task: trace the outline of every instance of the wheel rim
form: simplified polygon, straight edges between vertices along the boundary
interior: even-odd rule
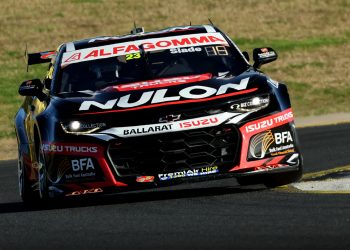
[[[44,156],[42,150],[39,150],[38,159],[39,177],[39,194],[41,199],[46,199],[47,197],[47,184],[45,166],[44,161]]]
[[[24,189],[24,173],[22,161],[21,161],[19,157],[18,162],[18,178],[19,192],[21,197],[23,197]]]

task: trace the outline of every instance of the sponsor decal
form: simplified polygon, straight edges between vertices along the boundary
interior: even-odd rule
[[[71,163],[72,169],[74,172],[81,171],[88,171],[90,169],[94,170],[95,168],[91,158],[83,158],[79,159],[71,160]]]
[[[187,128],[198,127],[202,127],[206,125],[213,125],[218,123],[219,121],[217,117],[213,117],[209,118],[206,118],[189,121],[181,122],[179,124],[180,128]]]
[[[171,124],[155,125],[137,126],[135,127],[123,129],[123,136],[134,135],[147,134],[162,133],[174,130],[173,125],[175,124],[169,123]],[[194,119],[186,121],[176,123],[179,129],[200,127],[202,128],[204,127],[213,126],[219,123],[219,121],[218,117],[209,117],[211,118]]]
[[[182,99],[189,100],[195,100],[200,99],[207,100],[216,96],[225,95],[228,91],[233,89],[238,91],[246,89],[249,82],[249,77],[241,80],[239,84],[231,83],[223,84],[217,88],[198,85],[189,86],[179,91],[178,95],[171,96],[167,96],[168,89],[161,89],[143,92],[138,99],[136,98],[131,98],[131,94],[128,94],[119,98],[109,100],[105,103],[101,103],[94,101],[83,101],[80,106],[79,111],[84,111],[89,110],[92,106],[103,110],[107,110],[119,107],[120,108],[133,108],[144,105],[149,104],[158,104],[167,102],[170,103],[178,102]],[[134,102],[130,102],[130,98],[134,100]],[[254,91],[257,89],[253,89],[249,91]],[[237,94],[241,92],[237,92],[232,94]]]
[[[281,155],[270,153],[275,155],[267,158],[269,151],[265,153],[265,158],[261,159],[257,158],[254,158],[250,152],[250,147],[251,139],[256,135],[260,133],[265,132],[270,129],[272,133],[279,133],[285,131],[293,131],[294,126],[293,121],[293,115],[292,110],[293,109],[289,108],[285,110],[254,121],[249,122],[240,127],[239,129],[243,137],[241,149],[240,160],[240,164],[231,168],[229,171],[230,172],[247,169],[262,165],[272,165],[279,164],[286,158],[290,157],[287,154]],[[282,144],[280,145],[270,144],[269,149],[282,146]],[[260,126],[257,124],[266,123],[271,120],[269,126]],[[279,127],[282,127],[282,131],[274,130]],[[256,152],[255,155],[259,157],[261,153]],[[275,140],[275,136],[273,134],[273,140]],[[236,118],[232,118],[231,121],[235,119]],[[294,150],[296,151],[296,147]],[[295,138],[292,139],[295,140]]]
[[[230,108],[234,110],[241,111],[239,112],[246,111],[256,111],[264,108],[267,107],[270,101],[270,99],[268,95],[265,96],[255,97],[248,100],[242,101],[243,102],[233,104]]]
[[[77,121],[71,121],[67,122],[61,122],[62,129],[63,129],[65,133],[72,134],[77,134],[75,135],[82,134],[91,133],[97,130],[106,126],[106,124],[104,123],[88,123]]]
[[[82,122],[81,124],[80,122],[80,129],[90,129],[101,128],[106,127],[106,123],[86,123]]]
[[[72,179],[83,179],[88,180],[86,179],[92,180],[94,179],[96,175],[96,171],[95,166],[92,159],[90,158],[82,158],[78,159],[72,159],[71,162],[71,166],[72,172],[70,173],[66,173],[64,178],[68,181]]]
[[[95,146],[78,146],[72,145],[54,144],[42,144],[42,148],[44,152],[55,153],[96,153],[98,152],[98,148]]]
[[[48,51],[46,52],[41,52],[40,54],[40,58],[43,59],[51,59],[55,57],[56,55],[56,51]]]
[[[166,87],[172,86],[189,83],[197,82],[211,79],[212,78],[212,74],[210,72],[206,74],[192,75],[167,78],[158,79],[154,80],[144,81],[114,86],[112,88],[117,90],[121,92],[124,91],[128,91],[144,89],[148,89]]]
[[[236,116],[241,115],[238,113],[232,113],[226,112],[224,113],[218,114],[204,117],[172,122],[171,123],[143,125],[141,126],[119,127],[109,129],[99,132],[101,133],[112,134],[121,137],[128,137],[139,136],[169,132],[174,132],[184,130],[216,126]]]
[[[277,145],[286,143],[291,142],[293,142],[293,137],[292,139],[291,132],[289,131],[284,131],[280,133],[274,133],[275,139],[275,141]]]
[[[275,164],[271,165],[267,165],[257,166],[252,169],[252,172],[262,172],[274,170],[274,169],[286,166],[285,164]]]
[[[207,175],[217,173],[219,172],[218,166],[210,166],[208,167],[204,167],[195,169],[179,171],[178,172],[159,174],[158,176],[161,181],[170,180],[178,178],[190,177]]]
[[[280,127],[270,130],[265,131],[256,135],[251,138],[249,149],[249,154],[248,159],[262,159],[267,157],[278,156],[296,152],[295,149],[293,137],[288,125],[285,125]]]
[[[87,157],[71,156],[73,157],[58,155],[52,155],[52,154],[47,156],[48,168],[48,177],[51,182],[55,184],[60,183],[83,182],[100,181],[104,180],[104,176],[95,158]]]
[[[267,164],[252,167],[252,170],[248,172],[267,172],[273,170],[277,168],[289,167],[292,165],[297,165],[299,161],[299,154],[297,153],[295,153],[290,156],[283,157],[279,162],[280,163],[272,163],[268,161],[266,162]]]
[[[289,145],[277,147],[271,148],[268,150],[271,152],[271,156],[276,156],[283,155],[291,153],[294,153],[295,151],[294,146],[293,144],[289,144]]]
[[[262,53],[260,53],[258,54],[259,58],[265,58],[269,57],[276,56],[276,53],[273,51],[269,51],[269,49],[267,48],[262,48],[260,49]]]
[[[150,183],[154,182],[155,177],[153,176],[140,176],[136,178],[136,182],[143,183]]]
[[[164,132],[171,131],[172,129],[173,124],[165,124],[163,125],[144,126],[139,126],[134,128],[130,128],[130,129],[127,128],[123,130],[123,134],[124,136],[129,135],[148,134],[151,133]]]
[[[277,54],[273,51],[268,51],[270,52],[261,53],[257,55],[261,58],[265,58],[274,56]]]
[[[91,177],[95,177],[96,174],[94,172],[90,172],[88,173],[82,173],[66,174],[65,176],[66,180],[75,179],[86,178],[90,178],[88,179],[91,180],[93,179],[90,179]]]
[[[271,144],[274,142],[274,138],[270,129],[268,131],[261,133],[253,137],[250,143],[250,147],[249,149],[251,156],[253,156],[255,158],[264,158],[267,151]]]
[[[181,114],[175,115],[169,114],[171,115],[167,115],[164,117],[159,118],[159,122],[171,122],[175,121],[180,120],[181,116]]]
[[[81,56],[81,52],[76,52],[78,53],[75,53],[71,55],[66,59],[65,60],[64,62],[67,64],[71,62],[78,62],[80,60]]]
[[[136,52],[138,53],[127,54],[126,56],[126,60],[139,59],[141,58],[141,56],[140,52]]]
[[[291,110],[290,109],[286,111],[272,116],[267,117],[269,118],[264,118],[257,121],[252,122],[245,126],[245,132],[248,133],[253,133],[260,132],[263,130],[270,129],[268,128],[274,127],[280,124],[293,121],[293,114]]]
[[[269,83],[276,88],[278,88],[279,84],[278,81],[276,81],[268,77],[267,78],[267,82]]]
[[[145,51],[152,51],[176,48],[180,48],[184,47],[206,45],[219,44],[223,44],[227,45],[227,43],[223,36],[219,33],[201,33],[199,34],[194,34],[177,36],[157,38],[147,39],[134,41],[115,44],[97,47],[82,49],[77,51],[67,52],[64,53],[62,59],[62,66],[74,63],[99,59],[107,58],[129,54],[139,52],[139,46],[143,45]]]
[[[53,160],[50,154],[48,158],[47,156],[47,161],[51,163],[52,164],[48,164],[48,179],[54,184],[60,183],[62,179],[63,179],[65,174],[70,171],[71,171],[71,167],[69,159],[66,157],[59,157]]]
[[[104,191],[103,190],[102,188],[91,188],[93,189],[88,189],[76,191],[69,193],[66,194],[66,196],[76,196],[90,194],[100,193]]]
[[[170,49],[170,53],[173,54],[189,53],[197,52],[201,52],[203,50],[199,47],[191,47],[187,48],[176,48]]]
[[[54,68],[55,67],[51,66],[50,67],[46,74],[46,78],[51,79],[52,79]]]

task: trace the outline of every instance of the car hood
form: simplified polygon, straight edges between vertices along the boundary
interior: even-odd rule
[[[234,100],[269,92],[271,88],[271,84],[269,84],[265,75],[254,71],[248,71],[236,77],[212,77],[211,74],[206,74],[158,79],[109,87],[97,92],[82,92],[80,97],[67,97],[63,96],[53,98],[52,104],[64,115],[81,117],[88,116],[94,116],[111,115],[121,117],[127,114],[134,114],[138,116],[144,116],[152,114],[174,113],[180,110],[196,109],[207,106],[213,107],[218,104]]]

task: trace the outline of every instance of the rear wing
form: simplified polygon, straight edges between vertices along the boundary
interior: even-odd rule
[[[26,46],[25,55],[25,59],[27,66],[27,73],[29,69],[29,65],[40,64],[45,63],[49,63],[56,55],[56,51],[52,50],[53,51],[48,51],[33,53],[28,53],[27,48],[27,44]]]
[[[47,63],[51,61],[56,55],[56,51],[49,51],[34,53],[27,53],[27,50],[26,53],[25,53],[27,65],[39,64],[43,63]]]

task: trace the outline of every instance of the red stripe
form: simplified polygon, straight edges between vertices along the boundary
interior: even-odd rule
[[[107,92],[109,88],[114,89],[115,89],[121,92],[127,91],[131,91],[143,89],[150,89],[166,87],[174,86],[179,85],[196,82],[204,81],[210,79],[211,79],[212,75],[211,73],[207,73],[205,74],[201,74],[185,76],[172,77],[156,79],[154,80],[142,81],[131,83],[119,85],[117,86],[107,87]]]
[[[100,114],[122,112],[138,110],[158,107],[172,105],[176,105],[188,103],[194,103],[208,101],[214,100],[222,98],[229,97],[237,95],[240,95],[253,92],[257,90],[259,88],[254,88],[252,89],[246,90],[217,96],[213,97],[192,100],[176,101],[163,103],[157,104],[152,104],[150,105],[137,107],[119,110],[114,110],[95,112],[91,112],[79,114],[76,115]]]

